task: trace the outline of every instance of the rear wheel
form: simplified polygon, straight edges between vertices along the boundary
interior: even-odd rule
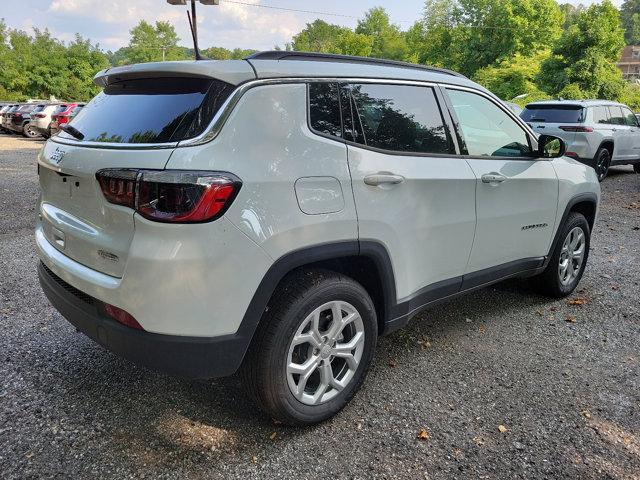
[[[278,421],[292,425],[308,425],[328,419],[342,409],[359,389],[373,358],[377,337],[377,321],[373,302],[364,288],[352,279],[329,271],[317,270],[309,272],[300,272],[288,278],[275,294],[262,320],[241,371],[242,381],[248,393],[260,407]]]
[[[586,219],[581,213],[571,212],[562,228],[560,239],[553,252],[545,271],[534,279],[542,293],[553,297],[560,298],[570,295],[577,286],[581,279],[587,262],[590,244],[590,228]]]
[[[634,172],[640,174],[640,163],[635,163],[633,166],[633,168]]]
[[[24,125],[23,130],[23,135],[28,138],[35,138],[39,136],[38,132],[34,130],[30,122],[29,122]]]
[[[608,149],[602,147],[598,149],[598,150],[594,159],[594,166],[597,176],[599,182],[602,182],[607,175],[611,162],[611,154]]]

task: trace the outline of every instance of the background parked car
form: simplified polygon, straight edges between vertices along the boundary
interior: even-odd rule
[[[8,132],[9,131],[5,129],[3,125],[3,121],[5,117],[5,114],[15,106],[15,104],[8,104],[3,106],[0,109],[0,131],[4,132]]]
[[[39,134],[46,138],[51,136],[50,128],[49,127],[52,121],[52,114],[59,108],[59,104],[42,104],[37,106],[31,114],[31,127]]]
[[[22,105],[12,113],[8,127],[15,132],[24,135],[25,137],[32,138],[38,137],[39,135],[31,126],[31,114],[38,104],[32,103]]]
[[[85,104],[73,103],[59,105],[58,107],[53,113],[51,117],[51,123],[49,127],[50,132],[50,136],[57,134],[60,130],[60,125],[67,123],[78,114],[79,111],[83,108]]]
[[[13,104],[4,114],[3,112],[2,121],[2,129],[8,133],[13,133],[13,131],[9,126],[9,125],[11,121],[12,114],[20,107],[20,104]]]
[[[602,100],[567,101],[541,101],[528,104],[520,116],[538,133],[560,137],[567,143],[567,150],[565,154],[593,167],[601,181],[605,178],[611,165],[633,164],[635,173],[640,173],[640,125],[636,116],[628,106],[619,103]]]

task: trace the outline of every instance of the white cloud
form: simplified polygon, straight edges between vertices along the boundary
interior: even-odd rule
[[[47,13],[52,17],[57,17],[59,32],[61,23],[68,23],[72,20],[85,20],[88,24],[86,30],[79,32],[107,48],[115,49],[128,44],[128,31],[142,19],[152,22],[159,21],[168,21],[174,25],[183,45],[190,45],[190,37],[185,7],[171,6],[160,0],[51,0]],[[276,44],[283,45],[309,21],[292,12],[269,10],[258,7],[228,3],[223,0],[219,6],[205,6],[198,3],[198,25],[201,47],[215,46],[269,49]]]

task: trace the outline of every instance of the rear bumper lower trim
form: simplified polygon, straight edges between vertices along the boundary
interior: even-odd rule
[[[103,303],[79,291],[58,277],[40,261],[38,268],[39,281],[45,294],[53,306],[77,329],[93,340],[119,356],[154,370],[174,376],[197,379],[202,379],[227,376],[232,374],[239,368],[250,339],[235,334],[216,337],[189,337],[158,334],[133,329],[120,324],[103,313]]]

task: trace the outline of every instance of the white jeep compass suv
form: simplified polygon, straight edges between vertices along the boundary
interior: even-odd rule
[[[79,330],[122,357],[170,374],[200,379],[239,373],[253,399],[274,418],[293,425],[322,421],[338,412],[357,392],[373,359],[377,338],[403,326],[416,312],[435,303],[510,277],[533,277],[543,290],[556,298],[570,294],[581,279],[587,260],[600,192],[595,170],[563,155],[564,143],[555,137],[537,136],[495,96],[463,76],[445,70],[372,59],[288,52],[263,52],[239,61],[161,62],[113,68],[100,72],[94,81],[104,88],[61,133],[48,141],[38,158],[41,193],[36,237],[41,285],[52,304]]]

